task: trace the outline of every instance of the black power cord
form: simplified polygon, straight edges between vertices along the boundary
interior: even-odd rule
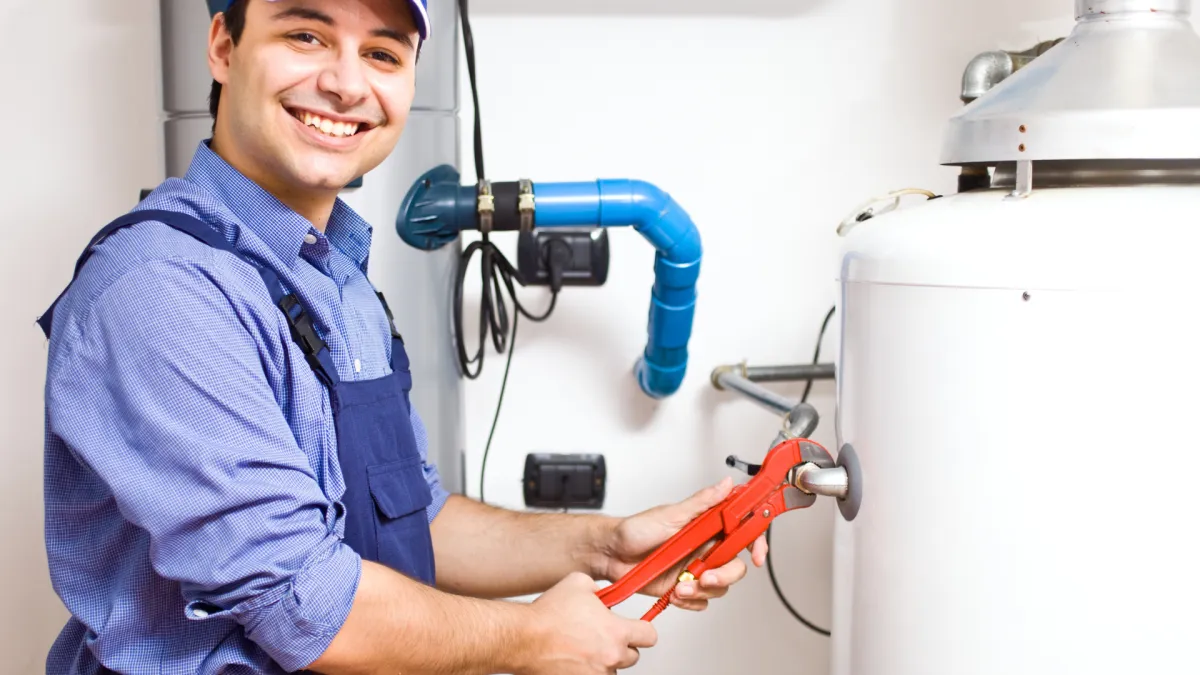
[[[766,558],[766,564],[770,580],[776,594],[787,610],[803,625],[817,633],[826,636],[831,636],[830,630],[818,627],[800,614],[787,600],[777,580],[773,566],[770,542],[772,525],[768,526],[766,533],[766,542],[768,546],[768,552]],[[830,321],[834,314],[835,308],[831,308],[825,317],[820,330],[813,359],[814,366],[819,363],[822,341]],[[800,402],[806,402],[811,392],[813,380],[808,378],[806,387]]]
[[[488,233],[484,233],[479,241],[470,243],[461,255],[454,293],[454,325],[460,372],[470,380],[477,379],[482,370],[488,333],[492,332],[492,341],[498,353],[509,350],[495,413],[482,461],[480,476],[480,501],[485,503],[484,487],[487,463],[498,422],[510,371],[519,317],[523,315],[535,322],[546,321],[554,311],[562,279],[562,252],[551,249],[547,257],[551,270],[551,298],[549,306],[542,315],[532,315],[518,300],[514,283],[525,285],[520,273],[491,241]],[[476,76],[474,42],[469,17],[468,0],[458,0],[468,72],[474,105],[474,157],[477,180],[485,180],[481,116]],[[479,326],[479,347],[473,357],[468,357],[463,329],[463,290],[466,275],[471,259],[476,253],[480,253],[481,295]],[[502,296],[506,289],[517,312],[513,314],[511,338],[509,334],[509,310]],[[478,366],[472,371],[473,363]],[[566,252],[569,259],[569,247]]]
[[[482,181],[485,177],[483,157],[481,119],[478,93],[476,85],[476,71],[473,34],[469,21],[468,0],[458,0],[466,58],[474,106],[474,159],[477,178]]]

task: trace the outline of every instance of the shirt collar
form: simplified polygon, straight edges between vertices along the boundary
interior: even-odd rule
[[[311,223],[236,169],[211,149],[209,140],[204,140],[198,146],[185,178],[216,197],[237,217],[241,225],[251,230],[289,267],[298,261],[305,236],[311,233],[318,234]],[[335,202],[325,233],[331,244],[339,249],[365,271],[374,229],[339,197]]]

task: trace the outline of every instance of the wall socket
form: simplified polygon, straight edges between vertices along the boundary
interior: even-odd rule
[[[552,508],[599,509],[603,507],[606,485],[606,468],[603,454],[568,454],[534,453],[526,456],[524,479],[524,498],[526,507],[537,508]]]
[[[609,240],[607,230],[603,228],[546,228],[520,234],[518,244],[518,272],[527,285],[550,285],[549,244],[555,240],[565,243],[571,252],[570,260],[562,271],[563,286],[602,286],[606,282],[609,268]]]

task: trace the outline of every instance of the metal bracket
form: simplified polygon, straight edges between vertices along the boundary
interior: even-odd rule
[[[484,180],[480,180],[478,184],[478,189],[477,210],[479,215],[480,231],[485,235],[491,233],[495,209],[494,196],[492,192],[490,181]]]
[[[1005,197],[1005,200],[1010,200],[1023,199],[1027,197],[1031,194],[1033,187],[1033,169],[1031,160],[1021,160],[1016,162],[1016,170],[1015,185],[1013,191]]]

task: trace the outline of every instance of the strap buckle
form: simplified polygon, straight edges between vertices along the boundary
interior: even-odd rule
[[[306,358],[317,371],[324,370],[316,356],[320,351],[327,348],[327,344],[318,336],[311,318],[300,303],[297,297],[292,293],[282,298],[279,303],[279,307],[283,312],[290,326],[293,338],[297,344],[305,354]],[[298,308],[297,312],[293,313],[293,308]]]
[[[403,345],[404,341],[402,336],[398,331],[395,325],[393,314],[382,292],[376,291],[376,294],[383,307],[387,316],[392,339],[393,338],[399,340]]]

